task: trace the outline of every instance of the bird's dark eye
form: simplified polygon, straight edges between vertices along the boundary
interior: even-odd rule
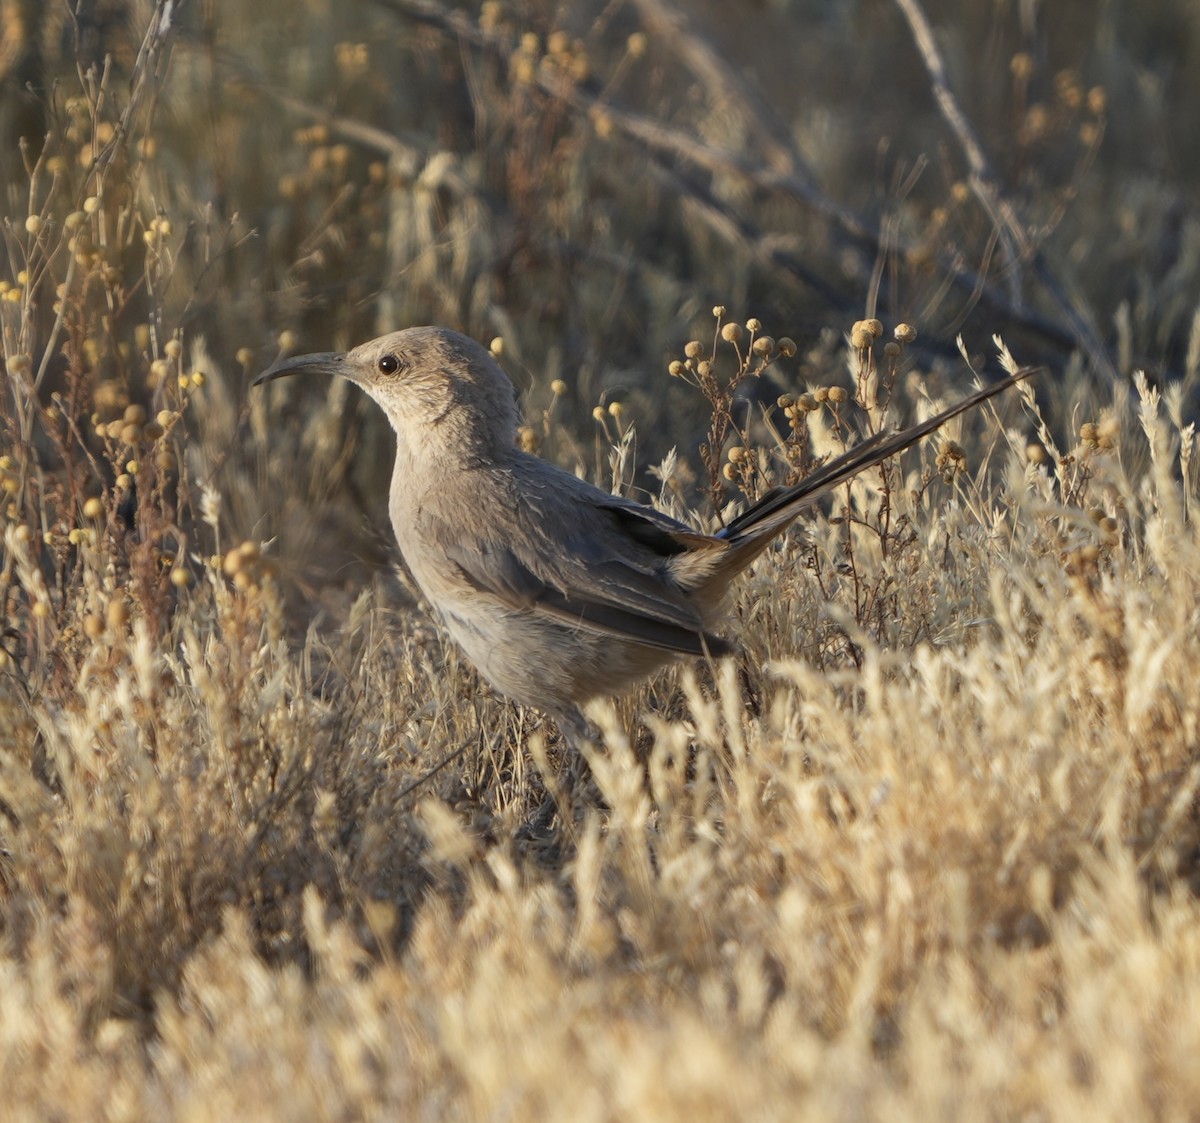
[[[391,352],[380,357],[378,361],[378,368],[381,373],[390,375],[399,372],[403,365],[399,357]]]

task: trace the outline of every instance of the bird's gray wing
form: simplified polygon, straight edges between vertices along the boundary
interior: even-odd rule
[[[588,631],[668,651],[697,655],[727,653],[732,645],[706,631],[700,611],[672,579],[665,560],[681,549],[668,533],[672,528],[651,519],[640,519],[621,504],[615,517],[608,503],[594,502],[589,495],[583,503],[555,512],[526,508],[520,523],[524,531],[519,542],[461,538],[444,546],[445,554],[472,587],[491,594],[516,611],[527,611]]]

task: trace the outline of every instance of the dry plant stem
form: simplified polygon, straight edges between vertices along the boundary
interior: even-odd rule
[[[935,99],[966,157],[969,170],[968,182],[995,225],[1010,259],[1008,272],[1011,289],[1010,304],[1018,309],[1023,303],[1018,289],[1019,277],[1017,262],[1029,261],[1042,285],[1069,325],[1081,350],[1115,383],[1120,377],[1086,312],[1069,294],[1046,259],[1040,245],[1031,242],[1027,228],[1012,202],[1004,193],[974,128],[950,86],[945,64],[927,16],[919,0],[894,0],[908,22],[916,45],[929,74]]]
[[[714,91],[716,99],[737,107],[745,126],[760,136],[767,164],[784,171],[800,183],[806,184],[809,192],[816,192],[816,177],[796,148],[789,128],[776,112],[771,102],[756,90],[746,76],[738,73],[678,5],[670,0],[634,0],[634,4],[657,39],[679,55],[696,78]]]

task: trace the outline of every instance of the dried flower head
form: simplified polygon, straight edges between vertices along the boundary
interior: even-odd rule
[[[122,597],[111,601],[107,606],[106,615],[108,629],[113,632],[123,631],[129,620],[129,608]]]
[[[852,327],[850,335],[851,346],[856,350],[863,351],[870,349],[874,341],[875,337],[860,320]]]

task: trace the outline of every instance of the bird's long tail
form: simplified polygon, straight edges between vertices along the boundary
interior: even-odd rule
[[[899,432],[884,430],[871,436],[844,454],[827,463],[793,486],[773,489],[720,531],[718,536],[735,545],[728,557],[737,569],[747,565],[771,540],[806,508],[831,489],[845,482],[862,471],[902,451],[956,417],[1037,372],[1039,368],[1025,368],[974,393],[925,421]]]

